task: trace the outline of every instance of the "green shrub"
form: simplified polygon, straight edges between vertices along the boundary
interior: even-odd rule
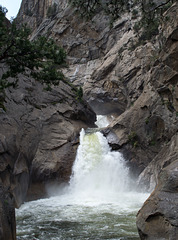
[[[83,90],[81,86],[77,89],[76,94],[77,95],[76,98],[77,100],[82,101],[83,95]]]
[[[139,143],[139,139],[137,134],[135,134],[137,133],[133,131],[128,135],[128,139],[130,143],[131,143],[134,148],[138,147]]]

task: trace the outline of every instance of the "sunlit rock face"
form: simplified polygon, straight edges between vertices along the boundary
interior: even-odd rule
[[[158,90],[161,98],[164,102],[171,100],[176,111],[177,107],[177,101],[176,97],[177,87],[172,80],[177,77],[176,62],[177,46],[176,42],[177,20],[175,16],[177,16],[176,4],[167,13],[169,20],[163,23],[160,27],[160,37],[153,43],[148,41],[145,45],[141,45],[133,49],[133,44],[139,39],[133,28],[136,20],[133,19],[131,13],[121,16],[121,18],[114,22],[112,27],[110,27],[110,21],[108,17],[100,13],[87,22],[78,15],[76,15],[73,8],[71,8],[67,1],[56,0],[54,1],[22,1],[22,5],[17,19],[29,23],[33,30],[32,39],[41,35],[46,35],[51,37],[64,47],[67,52],[69,67],[63,71],[75,85],[83,85],[84,95],[89,103],[98,114],[108,114],[115,113],[119,115],[132,106],[143,92],[145,86],[151,85]],[[56,6],[54,14],[49,14],[49,9],[55,5]],[[41,20],[36,24],[39,14]],[[28,15],[28,11],[33,12]],[[163,89],[164,85],[168,89]],[[156,1],[157,4],[162,1]],[[43,5],[43,11],[40,9]],[[166,45],[162,43],[167,41]],[[169,79],[170,84],[167,84]]]

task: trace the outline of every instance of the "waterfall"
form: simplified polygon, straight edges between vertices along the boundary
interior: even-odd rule
[[[17,239],[20,240],[32,239],[37,240],[57,240],[61,239],[66,240],[82,240],[86,239],[101,240],[105,239],[126,240],[126,239],[139,240],[135,222],[135,217],[137,212],[149,194],[135,192],[130,180],[129,172],[124,159],[121,153],[115,151],[111,151],[106,138],[98,131],[85,131],[82,129],[80,135],[80,143],[72,171],[72,175],[69,183],[66,187],[56,186],[50,189],[51,197],[30,202],[24,204],[16,211],[17,227]],[[101,117],[98,124],[103,126],[107,121]]]
[[[120,152],[112,152],[105,137],[99,132],[85,134],[85,131],[82,129],[80,136],[80,145],[78,149],[76,159],[73,167],[73,171],[70,182],[70,190],[73,194],[77,194],[85,198],[90,197],[95,197],[101,198],[107,200],[108,197],[112,197],[117,196],[118,193],[127,191],[129,186],[129,182],[128,169],[125,164],[123,157]]]
[[[107,127],[109,124],[109,122],[106,116],[101,115],[97,115],[97,121],[94,123],[100,128]]]

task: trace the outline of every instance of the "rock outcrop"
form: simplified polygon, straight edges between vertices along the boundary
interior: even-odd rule
[[[1,173],[5,172],[9,167],[14,177],[14,186],[12,190],[16,199],[17,207],[23,201],[27,191],[30,179],[31,184],[51,180],[55,179],[60,182],[66,181],[70,178],[72,164],[75,158],[76,149],[78,142],[79,133],[81,128],[94,125],[95,119],[95,114],[88,106],[86,102],[77,100],[76,92],[68,85],[62,82],[56,87],[49,91],[44,90],[41,84],[33,80],[22,77],[20,80],[16,89],[11,88],[6,93],[6,102],[4,105],[6,112],[1,112],[1,129],[0,133],[1,145],[1,158],[4,163],[1,167]],[[8,184],[12,181],[9,179],[2,180]],[[42,186],[39,191],[43,195]]]
[[[160,172],[158,183],[156,188],[148,199],[147,199],[142,208],[139,212],[137,216],[137,225],[139,233],[141,239],[154,240],[176,240],[178,235],[178,224],[177,220],[178,200],[178,160],[175,160],[174,162],[165,168],[164,167],[161,173]]]
[[[3,240],[15,240],[16,238],[16,227],[15,216],[14,199],[12,194],[8,188],[4,187],[2,183],[0,183],[0,239]]]
[[[63,70],[65,74],[74,85],[83,87],[84,97],[97,114],[107,114],[112,121],[109,127],[103,131],[113,149],[122,151],[125,156],[133,174],[137,179],[138,187],[151,192],[157,186],[155,190],[138,215],[137,225],[142,239],[164,239],[162,233],[165,233],[165,239],[174,239],[177,229],[174,219],[178,216],[175,211],[176,197],[176,172],[173,168],[177,169],[178,95],[178,5],[176,1],[164,14],[164,19],[159,28],[159,34],[151,41],[146,41],[143,45],[138,43],[140,33],[134,31],[134,25],[136,21],[131,12],[122,16],[110,26],[108,17],[100,13],[93,17],[92,22],[81,19],[69,5],[67,0],[32,0],[28,1],[23,0],[17,21],[27,23],[33,28],[31,38],[34,39],[41,35],[45,35],[52,38],[66,50],[68,57],[68,68]],[[18,196],[27,189],[24,179],[31,179],[32,193],[36,190],[39,198],[38,188],[42,189],[43,181],[52,181],[56,178],[59,182],[68,180],[77,145],[79,128],[88,125],[87,115],[91,116],[90,123],[94,121],[93,114],[86,105],[78,104],[73,100],[67,100],[67,105],[64,100],[68,94],[67,86],[61,86],[66,90],[61,92],[55,88],[49,95],[41,89],[40,96],[32,82],[19,89],[17,94],[13,91],[8,93],[8,100],[6,106],[9,112],[7,116],[3,113],[3,123],[10,127],[4,139],[5,133],[0,135],[1,143],[0,150],[4,154],[11,154],[17,160],[14,173],[18,176],[15,181],[13,191],[19,192]],[[32,162],[31,173],[28,172],[28,164]],[[11,151],[6,151],[7,147],[11,145]],[[10,171],[6,164],[3,169]],[[171,202],[170,208],[166,206],[169,201]],[[73,98],[73,92],[69,94]]]
[[[53,1],[51,6],[57,3],[56,14],[52,16],[44,15],[41,18],[41,23],[33,30],[32,39],[42,35],[50,36],[66,50],[68,57],[69,68],[64,71],[65,75],[69,77],[71,81],[75,83],[75,85],[82,85],[84,90],[86,99],[96,112],[103,114],[115,112],[119,113],[119,114],[125,110],[127,105],[127,96],[123,84],[117,81],[117,75],[113,74],[115,65],[117,64],[118,58],[118,47],[114,53],[110,51],[114,45],[114,49],[118,43],[119,39],[122,39],[119,45],[120,49],[127,39],[127,33],[122,37],[123,34],[130,28],[130,16],[125,17],[117,22],[111,30],[109,23],[109,17],[99,14],[94,17],[93,21],[87,21],[76,15],[74,9],[69,6],[68,1],[63,1],[59,0],[57,1]],[[36,26],[37,16],[39,11],[39,7],[37,11],[37,4],[32,7],[31,1],[25,2],[26,5],[22,4],[20,11],[18,15],[17,21],[21,22],[22,20],[32,26]],[[25,14],[24,15],[27,4],[29,9],[33,12],[32,16]],[[44,6],[46,6],[48,1],[45,2]],[[132,38],[133,33],[129,34]]]
[[[0,212],[2,216],[0,234],[5,237],[0,239],[15,239],[14,230],[15,227],[14,206],[19,207],[25,199],[35,199],[46,196],[46,192],[45,185],[54,181],[59,183],[68,181],[71,174],[71,167],[75,159],[76,149],[78,145],[78,139],[81,128],[86,128],[94,125],[95,119],[95,115],[86,102],[77,100],[76,91],[72,90],[71,86],[61,82],[58,87],[53,87],[51,91],[46,91],[40,83],[22,76],[21,76],[16,88],[9,88],[6,92],[6,98],[4,104],[4,110],[1,109],[0,116],[0,183],[2,187],[2,193],[0,201],[1,207]],[[11,229],[8,236],[7,229]]]

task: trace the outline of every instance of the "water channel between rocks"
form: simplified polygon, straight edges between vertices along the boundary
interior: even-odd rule
[[[136,214],[148,196],[148,193],[140,193],[134,190],[134,185],[129,176],[129,172],[122,154],[111,150],[105,137],[98,131],[91,133],[87,133],[82,129],[80,136],[80,144],[78,148],[77,155],[73,167],[72,175],[68,186],[64,187],[57,187],[49,189],[50,198],[29,202],[24,204],[16,211],[17,227],[17,240],[25,239],[34,240],[98,240],[110,239],[117,240],[138,240],[139,238],[135,224]],[[100,128],[106,126],[107,122],[106,118],[99,117],[97,124]]]

